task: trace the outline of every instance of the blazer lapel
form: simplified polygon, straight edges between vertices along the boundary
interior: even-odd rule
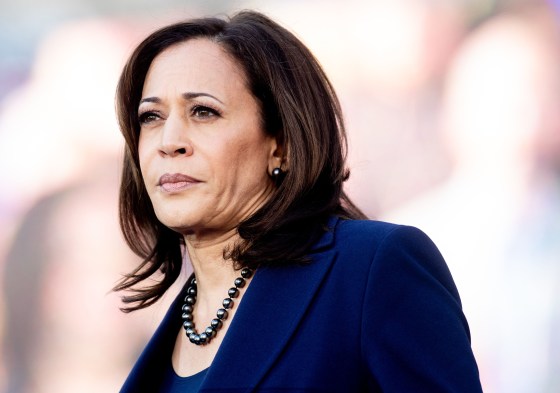
[[[171,357],[178,331],[181,325],[181,314],[179,311],[182,305],[182,301],[186,293],[186,285],[172,303],[162,321],[137,361],[120,391],[120,393],[149,392],[157,391],[167,364]]]
[[[298,326],[326,274],[329,270],[336,253],[332,248],[327,249],[333,242],[333,229],[324,234],[313,249],[311,254],[312,262],[308,264],[260,268],[256,273],[243,299],[228,331],[201,387],[201,393],[205,390],[214,391],[228,390],[238,392],[250,392],[257,386],[279,356]],[[336,224],[337,219],[331,219],[329,223],[331,228]]]

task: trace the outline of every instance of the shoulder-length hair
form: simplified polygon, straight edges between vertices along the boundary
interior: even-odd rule
[[[219,45],[236,60],[245,72],[248,86],[259,104],[264,130],[275,138],[283,148],[286,170],[278,181],[271,197],[258,211],[237,226],[240,240],[232,249],[224,250],[224,257],[232,260],[237,268],[246,267],[255,268],[265,265],[307,262],[309,249],[325,229],[325,223],[329,215],[337,215],[344,218],[365,218],[364,214],[353,204],[343,191],[343,183],[350,175],[345,166],[347,143],[340,105],[332,86],[318,62],[306,47],[291,33],[264,15],[251,11],[243,11],[226,20],[218,18],[201,18],[174,24],[157,30],[138,45],[125,66],[118,84],[116,102],[119,124],[126,143],[119,204],[120,222],[125,239],[131,249],[144,261],[116,285],[115,290],[131,290],[132,294],[123,297],[126,312],[146,307],[157,301],[178,277],[182,266],[181,235],[164,226],[156,217],[141,175],[138,152],[139,132],[138,107],[146,75],[152,62],[157,55],[174,44],[197,38],[206,38]],[[137,288],[138,284],[159,272],[163,273],[162,278],[154,284]]]

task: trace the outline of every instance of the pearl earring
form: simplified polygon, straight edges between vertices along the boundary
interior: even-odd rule
[[[277,167],[273,169],[271,174],[273,178],[277,179],[282,173],[283,172],[280,167]]]

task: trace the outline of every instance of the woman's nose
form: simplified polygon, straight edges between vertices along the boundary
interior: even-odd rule
[[[186,125],[178,119],[168,118],[163,128],[162,132],[160,150],[160,155],[173,157],[183,155],[192,155],[192,146],[190,140],[188,139]]]

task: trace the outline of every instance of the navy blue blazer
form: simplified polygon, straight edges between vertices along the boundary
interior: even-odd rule
[[[331,392],[335,393],[370,392],[481,392],[478,370],[471,348],[468,325],[462,312],[458,293],[446,264],[432,241],[419,229],[380,222],[331,219],[329,229],[311,251],[312,264],[259,268],[244,296],[199,392],[259,392],[276,393]],[[175,301],[135,365],[120,392],[156,392],[165,366],[169,362],[177,334],[181,326],[182,293]]]

